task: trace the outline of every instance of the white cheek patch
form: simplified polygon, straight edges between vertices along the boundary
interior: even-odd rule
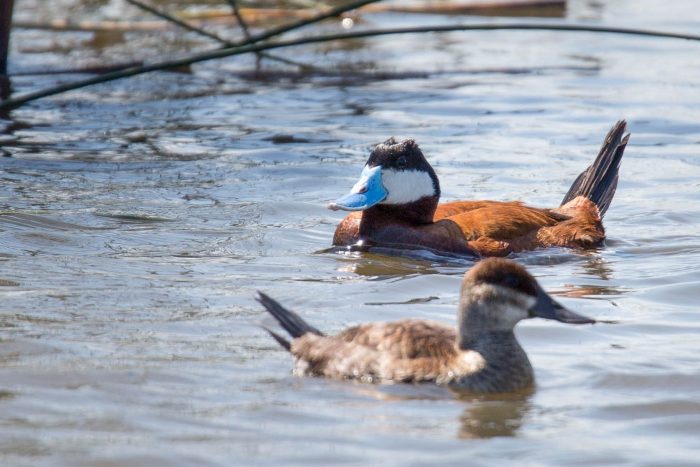
[[[389,194],[381,204],[404,204],[413,202],[422,198],[435,195],[435,190],[432,178],[427,172],[416,170],[404,170],[384,169],[382,172],[382,183]]]

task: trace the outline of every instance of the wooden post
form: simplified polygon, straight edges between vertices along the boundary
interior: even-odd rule
[[[11,26],[14,0],[0,0],[0,99],[5,99],[11,94],[11,84],[7,72],[7,57],[9,49],[10,32]]]
[[[12,18],[14,0],[0,0],[0,75],[7,76],[7,58],[9,47],[10,33]]]

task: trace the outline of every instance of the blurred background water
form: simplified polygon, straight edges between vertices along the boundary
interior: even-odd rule
[[[396,36],[279,50],[278,55],[319,66],[348,70],[350,77],[298,73],[296,67],[266,60],[257,72],[254,56],[199,63],[188,73],[156,73],[88,88],[28,104],[1,119],[0,214],[0,463],[7,465],[161,465],[382,463],[559,464],[691,465],[700,459],[700,323],[697,306],[700,296],[700,45],[685,41],[575,33],[497,31]],[[257,289],[267,292],[328,333],[358,322],[416,317],[454,322],[460,279],[471,263],[428,256],[413,258],[327,251],[340,214],[324,207],[352,186],[373,145],[391,136],[416,138],[441,179],[444,199],[518,199],[537,206],[556,206],[578,173],[592,161],[608,128],[624,117],[633,135],[623,161],[617,194],[605,219],[609,239],[605,247],[587,254],[553,249],[516,255],[544,285],[573,310],[617,323],[575,328],[538,320],[520,324],[517,334],[535,366],[538,385],[533,395],[461,398],[437,387],[381,386],[291,377],[291,359],[258,326],[268,320],[253,298]],[[94,33],[15,29],[9,65],[16,93],[28,92],[77,77],[21,75],[23,71],[98,64],[106,60],[154,59],[212,47],[211,43],[179,30],[100,37]],[[564,20],[695,33],[700,21],[695,2],[570,0]],[[120,1],[16,1],[16,20],[47,19],[66,16],[146,18]],[[499,20],[461,15],[363,13],[355,28]],[[339,31],[334,20],[314,30]]]

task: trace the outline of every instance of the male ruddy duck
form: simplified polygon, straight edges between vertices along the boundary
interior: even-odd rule
[[[398,142],[392,138],[375,147],[370,156],[359,180],[349,194],[328,205],[331,210],[361,211],[350,214],[336,227],[333,245],[376,245],[400,248],[424,248],[437,251],[478,256],[505,256],[512,252],[555,246],[578,248],[589,248],[601,245],[605,237],[602,218],[609,206],[617,187],[619,165],[630,134],[625,135],[626,121],[619,121],[609,132],[594,163],[578,176],[558,208],[544,209],[529,207],[518,201],[459,201],[439,204],[440,188],[437,175],[413,140]]]
[[[408,320],[360,325],[348,328],[333,336],[326,335],[261,292],[258,300],[292,338],[291,342],[274,331],[267,329],[277,342],[292,353],[295,360],[295,374],[375,382],[401,382],[408,383],[429,382],[468,392],[491,393],[512,392],[532,387],[534,383],[533,369],[526,354],[513,333],[514,326],[522,319],[540,317],[572,324],[590,324],[594,320],[570,311],[552,299],[520,264],[502,258],[488,258],[479,262],[464,276],[458,310],[458,328],[427,320]]]

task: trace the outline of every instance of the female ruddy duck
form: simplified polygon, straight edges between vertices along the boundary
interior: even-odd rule
[[[440,188],[437,175],[413,140],[398,142],[392,138],[375,147],[370,156],[359,180],[347,195],[328,205],[334,210],[362,211],[350,214],[336,227],[333,245],[376,245],[400,248],[423,248],[443,252],[481,256],[505,256],[512,252],[555,246],[578,248],[588,248],[601,245],[605,237],[602,219],[614,195],[618,179],[618,170],[629,135],[625,135],[626,123],[620,120],[609,132],[594,163],[578,176],[558,208],[550,209],[533,208],[516,201],[459,201],[439,204]]]
[[[263,293],[257,298],[292,338],[291,342],[275,332],[266,330],[295,357],[295,374],[321,376],[339,379],[354,379],[370,382],[403,382],[407,383],[430,382],[469,392],[490,393],[511,392],[532,387],[534,383],[533,369],[526,354],[513,333],[514,326],[522,319],[538,317],[574,324],[588,324],[596,321],[568,310],[551,298],[522,266],[510,260],[499,258],[488,258],[478,263],[464,275],[459,303],[457,328],[427,320],[404,320],[392,322],[364,324],[348,328],[333,336],[327,336]]]

